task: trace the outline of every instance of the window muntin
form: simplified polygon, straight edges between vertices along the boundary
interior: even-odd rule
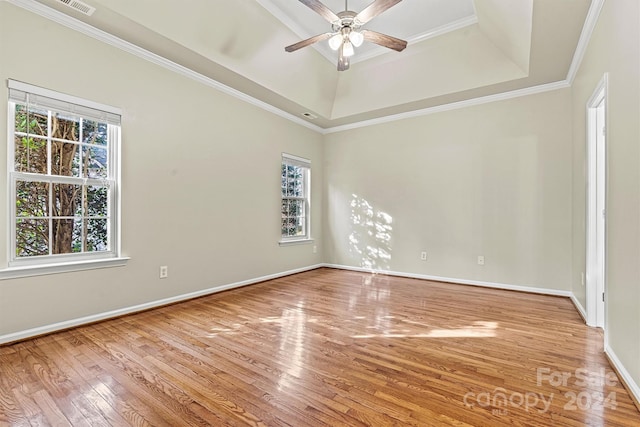
[[[120,116],[114,107],[106,107],[107,111],[95,108],[96,104],[15,81],[9,81],[10,94],[9,107],[9,176],[11,200],[10,211],[11,246],[9,264],[14,265],[50,263],[75,259],[98,259],[118,256],[117,234],[117,197],[118,171],[117,164],[120,133]]]
[[[281,174],[281,237],[283,241],[309,239],[310,235],[309,225],[310,225],[310,196],[309,192],[310,188],[310,161],[305,159],[283,153],[282,157]]]

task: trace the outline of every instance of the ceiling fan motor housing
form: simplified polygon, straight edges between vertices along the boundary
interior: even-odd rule
[[[337,14],[340,20],[333,23],[332,26],[333,32],[339,32],[343,28],[347,27],[353,30],[356,30],[360,28],[362,24],[356,19],[357,13],[352,11],[344,11]]]

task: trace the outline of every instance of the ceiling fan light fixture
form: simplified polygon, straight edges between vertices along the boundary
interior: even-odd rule
[[[345,41],[344,43],[343,50],[343,54],[345,57],[349,57],[354,55],[355,51],[352,43],[348,41]]]
[[[337,33],[330,38],[328,42],[329,45],[332,50],[337,51],[340,47],[343,41],[343,37],[341,33]]]
[[[359,47],[363,44],[364,38],[363,34],[357,31],[352,30],[349,34],[349,39],[351,43],[352,43],[354,47]]]
[[[326,39],[331,49],[338,52],[338,61],[337,68],[339,72],[349,70],[350,62],[349,58],[355,54],[355,48],[359,48],[365,40],[399,52],[405,49],[407,45],[406,41],[381,33],[360,28],[371,20],[403,0],[374,0],[365,9],[358,13],[349,10],[347,0],[345,0],[345,10],[336,14],[332,11],[320,0],[298,0],[314,11],[331,24],[331,31],[314,36],[285,47],[285,52],[292,52]]]

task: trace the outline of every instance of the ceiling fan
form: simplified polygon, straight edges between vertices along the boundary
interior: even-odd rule
[[[349,59],[354,53],[354,47],[359,47],[365,40],[399,52],[405,49],[407,45],[406,41],[384,34],[360,28],[365,24],[383,12],[400,2],[402,0],[376,0],[359,13],[348,10],[347,0],[345,0],[345,10],[336,14],[318,0],[298,0],[320,15],[331,24],[333,31],[317,35],[284,48],[288,52],[292,52],[320,41],[329,39],[329,46],[334,50],[339,51],[337,67],[338,71],[344,71],[349,69]]]

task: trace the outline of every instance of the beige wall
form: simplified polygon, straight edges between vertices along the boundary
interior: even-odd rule
[[[325,213],[325,253],[327,262],[345,265],[443,277],[560,290],[570,290],[571,256],[571,101],[569,89],[561,90],[328,135],[325,140],[326,182]],[[420,251],[427,251],[428,262],[420,261]],[[485,266],[479,266],[476,259],[480,255],[485,256]]]
[[[322,202],[322,137],[317,133],[49,21],[0,1],[0,99],[7,99],[6,79],[11,78],[121,108],[123,112],[122,175],[122,231],[123,255],[132,257],[127,267],[0,281],[0,336],[55,323],[312,265],[322,262],[321,253],[313,254],[311,245],[279,247],[280,160],[282,151],[312,159],[313,232],[320,246]],[[0,210],[6,213],[6,149],[0,149]],[[158,280],[159,265],[169,265],[169,279]],[[6,241],[6,221],[0,220],[0,240]],[[1,147],[6,147],[6,129],[4,123],[0,132]],[[6,260],[6,244],[0,244],[0,260]],[[6,102],[0,102],[0,117],[6,117]],[[81,55],[61,54],[76,51]]]
[[[573,242],[574,264],[572,278],[572,291],[585,306],[585,292],[580,280],[581,273],[585,271],[586,135],[586,104],[605,72],[609,73],[607,132],[608,179],[607,198],[607,236],[606,283],[607,289],[606,320],[610,347],[633,377],[636,384],[640,383],[640,273],[640,6],[638,0],[606,0],[581,67],[572,87],[574,140],[573,147],[573,213]]]

